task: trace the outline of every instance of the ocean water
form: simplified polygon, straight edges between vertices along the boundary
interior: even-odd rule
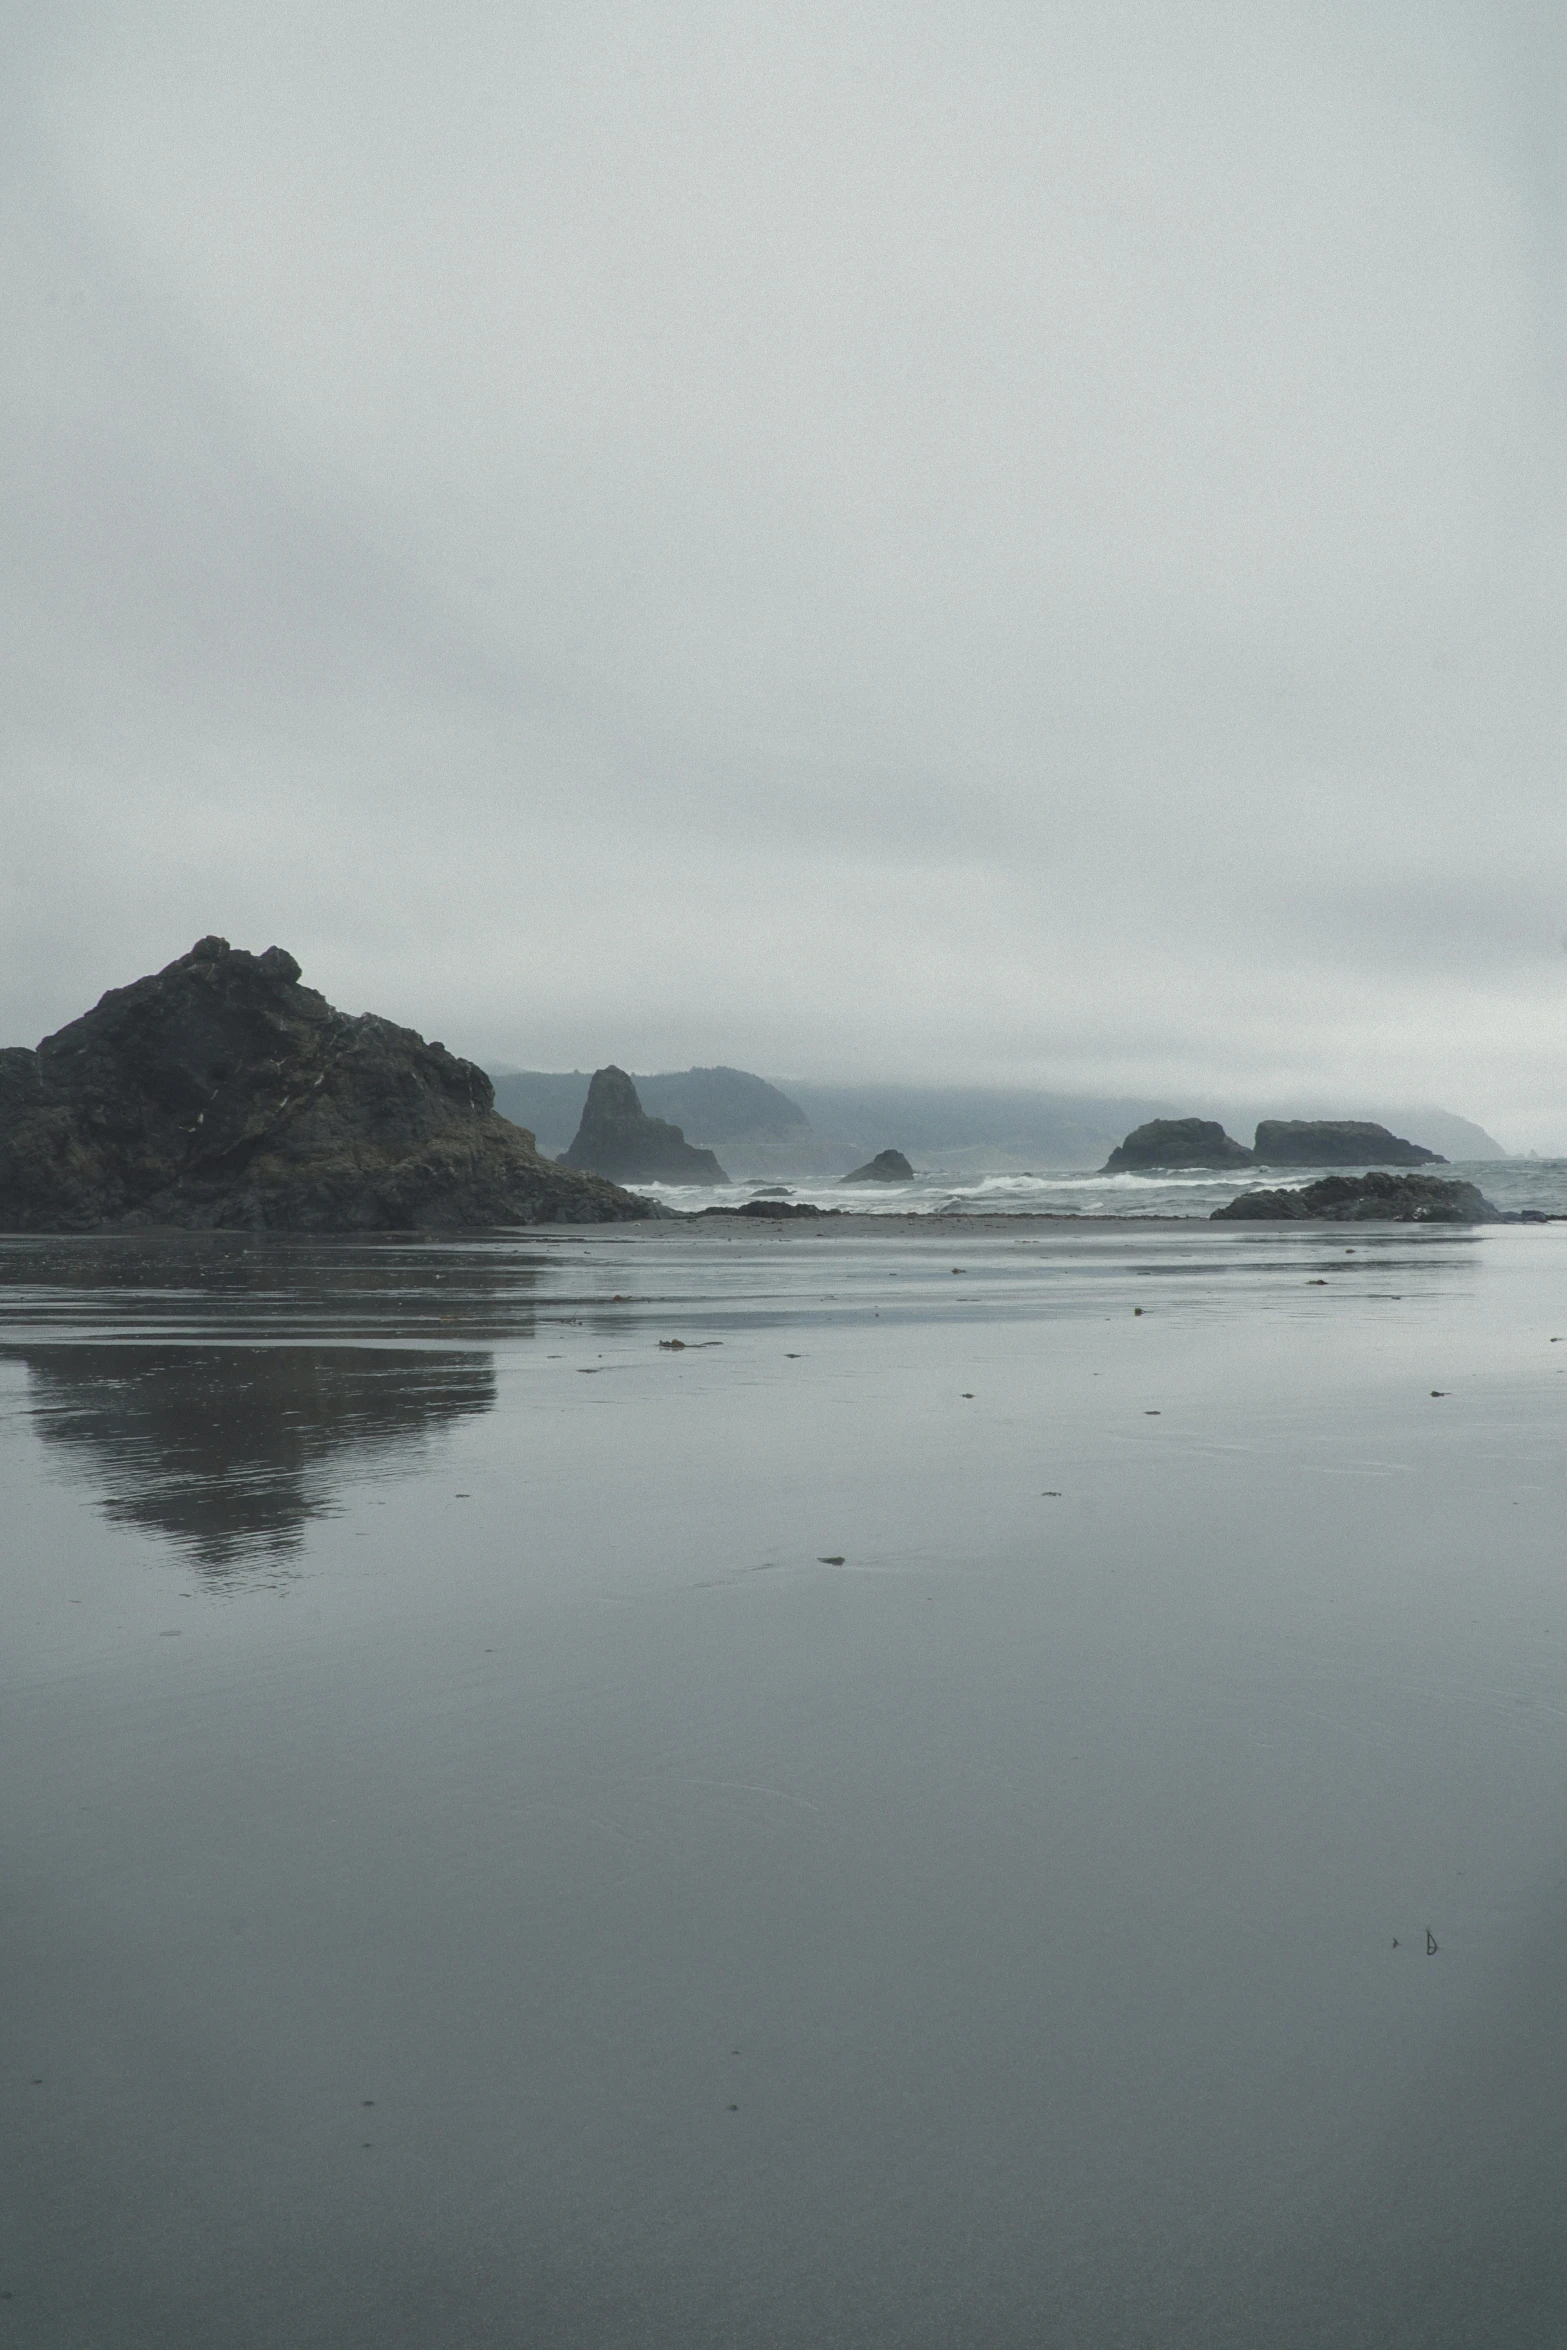
[[[1205,1218],[1242,1192],[1263,1188],[1300,1188],[1328,1173],[1365,1172],[1341,1169],[1242,1170],[1225,1173],[1112,1174],[1056,1170],[952,1176],[934,1168],[918,1170],[912,1183],[845,1185],[835,1181],[738,1181],[727,1186],[639,1185],[639,1190],[685,1212],[732,1205],[751,1198],[773,1196],[822,1207],[851,1207],[858,1212],[884,1214],[1022,1214],[1144,1218]],[[1528,1158],[1436,1167],[1427,1172],[1473,1181],[1493,1204],[1511,1214],[1526,1209],[1567,1216],[1567,1161]]]
[[[980,1224],[970,1219],[803,1229],[663,1225],[461,1241],[0,1241],[2,2124],[0,2342],[29,2350],[567,2350],[877,2350],[1531,2344],[1557,2340],[1567,2272],[1560,2208],[1567,1775],[1567,1234],[1560,1230]]]

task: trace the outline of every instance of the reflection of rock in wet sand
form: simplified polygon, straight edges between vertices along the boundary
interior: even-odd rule
[[[495,1373],[488,1353],[278,1347],[35,1346],[21,1351],[31,1376],[34,1425],[66,1473],[101,1489],[104,1512],[116,1522],[164,1535],[210,1570],[221,1571],[297,1549],[309,1520],[330,1513],[341,1478],[412,1455],[445,1426],[493,1407]]]

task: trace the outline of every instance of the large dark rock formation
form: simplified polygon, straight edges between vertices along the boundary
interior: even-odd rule
[[[1187,1118],[1183,1119],[1154,1119],[1134,1129],[1111,1153],[1102,1172],[1143,1171],[1182,1169],[1221,1169],[1252,1164],[1252,1152],[1231,1138],[1217,1121]]]
[[[299,964],[277,946],[255,956],[212,936],[158,973],[106,994],[95,1008],[31,1050],[0,1053],[0,1230],[55,1231],[154,1225],[323,1232],[631,1219],[655,1212],[615,1186],[565,1172],[538,1156],[531,1135],[495,1115],[491,1083],[480,1069],[380,1017],[344,1015],[299,982]]]
[[[591,1082],[578,1131],[560,1164],[608,1176],[619,1182],[726,1183],[729,1179],[712,1152],[687,1144],[679,1127],[645,1114],[634,1083],[625,1071],[611,1065],[596,1072]]]
[[[1386,1127],[1372,1122],[1349,1120],[1271,1120],[1260,1121],[1255,1129],[1254,1156],[1257,1163],[1270,1166],[1331,1167],[1415,1166],[1447,1163],[1440,1154],[1391,1133]]]
[[[889,1148],[880,1152],[869,1162],[840,1178],[843,1183],[888,1183],[913,1180],[914,1171],[908,1159],[899,1151]]]
[[[1211,1220],[1417,1221],[1451,1223],[1494,1222],[1506,1220],[1475,1185],[1462,1180],[1375,1172],[1356,1177],[1329,1176],[1298,1190],[1262,1189],[1242,1195],[1212,1212]]]

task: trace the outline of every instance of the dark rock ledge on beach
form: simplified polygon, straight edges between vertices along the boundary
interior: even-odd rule
[[[903,1182],[913,1179],[914,1171],[908,1159],[899,1151],[889,1148],[880,1152],[870,1161],[842,1177],[840,1181],[847,1184]]]
[[[680,1126],[647,1115],[630,1075],[611,1064],[597,1071],[591,1080],[578,1131],[559,1164],[625,1182],[658,1181],[680,1184],[723,1184],[730,1180],[712,1151],[688,1144]]]
[[[1179,1169],[1219,1169],[1252,1165],[1253,1153],[1228,1135],[1218,1121],[1194,1118],[1154,1119],[1133,1130],[1115,1147],[1101,1172],[1136,1172]]]
[[[1510,1221],[1467,1180],[1375,1172],[1359,1176],[1329,1176],[1299,1189],[1261,1189],[1244,1194],[1212,1212],[1210,1220],[1413,1221],[1455,1223]]]
[[[819,1207],[808,1203],[792,1202],[771,1197],[756,1197],[736,1206],[709,1206],[699,1211],[700,1215],[708,1217],[738,1216],[755,1219],[792,1220],[842,1216],[849,1211],[834,1207]]]
[[[477,1066],[376,1015],[347,1016],[300,982],[299,964],[278,946],[256,956],[210,936],[160,972],[105,994],[96,1007],[37,1046],[0,1051],[0,1231],[52,1232],[154,1226],[324,1232],[630,1220],[656,1213],[651,1204],[596,1178],[566,1171],[538,1155],[532,1135],[495,1114],[491,1081]]]

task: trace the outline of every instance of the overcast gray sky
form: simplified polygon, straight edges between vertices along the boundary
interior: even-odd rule
[[[1089,0],[763,6],[130,0],[0,13],[6,660],[0,1041],[27,1042],[209,931],[291,949],[334,1001],[399,1017],[475,1055],[543,1066],[730,1061],[775,1075],[931,1077],[1201,1096],[1440,1099],[1524,1146],[1567,1148],[1567,810],[1563,678],[1567,21],[1556,0]]]

